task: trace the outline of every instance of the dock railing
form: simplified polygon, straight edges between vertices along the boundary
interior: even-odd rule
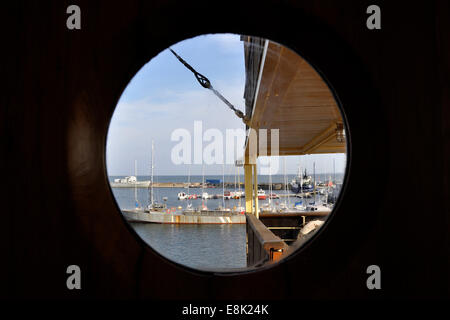
[[[259,220],[252,214],[246,214],[247,224],[246,223],[247,233],[247,266],[251,266],[278,261],[289,246],[285,243],[282,239],[275,235]]]

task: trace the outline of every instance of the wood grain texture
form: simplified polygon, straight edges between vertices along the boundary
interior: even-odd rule
[[[258,90],[251,99],[254,103],[250,126],[259,133],[259,129],[278,129],[280,134],[277,155],[295,155],[321,153],[325,150],[330,153],[346,152],[346,141],[339,142],[335,140],[328,139],[324,142],[323,133],[332,127],[336,130],[336,123],[343,123],[342,117],[332,93],[326,83],[314,69],[301,57],[293,51],[277,43],[269,41],[263,63],[259,66],[261,75],[258,85]],[[272,154],[270,143],[266,151],[258,151],[262,154]],[[259,55],[255,55],[253,59],[259,59]],[[247,92],[243,95],[248,96]],[[251,73],[247,71],[247,75]]]
[[[76,2],[82,9],[82,30],[74,32],[65,29],[66,3],[59,1],[2,3],[1,35],[4,45],[1,51],[0,167],[3,180],[8,182],[8,188],[1,193],[0,247],[2,255],[0,267],[0,296],[7,298],[55,298],[70,299],[121,298],[206,300],[235,299],[271,299],[275,300],[334,299],[449,298],[450,279],[449,242],[449,114],[450,10],[446,1],[421,1],[407,6],[398,2],[382,2],[382,30],[372,31],[365,27],[367,2],[310,1],[226,1],[219,12],[211,7],[189,2],[161,1],[96,2],[81,0]],[[346,186],[337,208],[319,234],[306,246],[276,266],[255,272],[236,274],[212,273],[186,269],[163,258],[142,242],[120,216],[107,182],[105,162],[105,142],[109,121],[120,95],[134,74],[151,58],[174,43],[201,34],[219,32],[256,35],[282,43],[303,56],[332,85],[343,108],[345,124],[349,127],[349,169],[346,173]],[[66,267],[78,263],[83,273],[81,292],[66,290]],[[382,271],[382,291],[368,291],[365,285],[367,265],[378,264]],[[313,108],[318,97],[313,94],[303,108]],[[202,23],[192,19],[202,12]],[[425,197],[431,189],[433,193],[430,202]],[[291,114],[301,120],[301,111]],[[378,201],[368,201],[372,192]],[[322,105],[334,105],[327,98]]]

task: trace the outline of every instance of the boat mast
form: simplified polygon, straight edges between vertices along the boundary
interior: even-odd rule
[[[236,182],[237,180],[236,173],[237,169],[236,171],[236,166],[235,164],[234,171],[234,193],[236,197]]]
[[[238,190],[239,194],[238,192],[239,202],[239,209],[241,206],[241,198],[242,196],[241,191],[240,176],[239,167],[237,167],[237,171],[238,183]]]
[[[288,202],[288,207],[290,207],[291,206],[290,201],[290,193],[289,191],[287,196]],[[284,158],[285,171],[285,175],[286,173],[286,158]],[[287,183],[288,179],[286,175],[286,189],[287,191]]]
[[[234,190],[235,200],[237,196],[238,200],[239,199],[238,203],[239,209],[241,206],[241,198],[240,183],[239,172],[239,168],[237,165],[237,145],[235,145],[234,156],[235,175],[234,179],[235,181]],[[236,191],[236,180],[238,183],[238,191]]]
[[[271,202],[272,188],[272,182],[271,167],[271,163],[272,159],[270,157],[269,159],[269,206],[271,206]]]
[[[316,204],[316,181],[315,166],[315,162],[313,162],[313,171],[314,187],[314,204]]]
[[[154,181],[153,183],[154,165],[154,141],[152,138],[152,148],[151,165],[151,180],[150,197],[150,205],[152,208],[154,203],[153,192],[153,187]]]
[[[289,196],[288,191],[287,183],[286,170],[286,159],[284,156],[283,161],[284,176],[285,192],[286,193],[288,197]],[[285,198],[285,202],[284,200],[285,206],[287,206],[286,200],[286,196]]]
[[[300,188],[302,203],[302,207],[306,207],[305,204],[305,199],[303,189],[303,178],[304,176],[300,168]],[[305,169],[305,175],[306,173],[306,167]]]
[[[335,167],[335,158],[333,158],[333,180],[334,178],[333,184],[336,184],[336,180]]]
[[[189,189],[190,185],[190,166],[189,164],[188,171],[188,183],[187,192],[188,198],[187,196],[188,201],[187,205],[189,208],[190,204],[190,196],[189,191],[190,193]]]
[[[135,160],[134,177],[135,175],[136,181],[134,183],[134,191],[135,201],[135,205],[136,209],[138,207],[137,192],[137,160]]]
[[[224,192],[225,186],[224,175],[225,167],[223,162],[223,184],[222,182],[223,186],[223,198],[222,196],[223,202],[222,200],[223,204],[223,208],[225,209],[225,203]]]
[[[327,206],[328,204],[329,197],[330,191],[331,190],[332,190],[333,181],[332,180],[331,175],[329,175],[329,180],[327,185],[326,202]],[[333,176],[334,174],[335,168],[334,157],[333,160]]]
[[[204,190],[204,163],[202,163],[202,190],[201,188],[202,192],[201,196],[202,202],[202,206],[201,210],[203,210],[205,205],[204,206],[205,201],[204,201],[205,199],[203,198]]]

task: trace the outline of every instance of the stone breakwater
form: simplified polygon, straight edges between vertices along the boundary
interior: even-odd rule
[[[141,182],[133,183],[121,183],[111,182],[110,184],[112,188],[135,188],[133,187],[142,188],[148,188],[150,185],[150,181],[139,181]],[[188,184],[187,183],[173,182],[159,182],[153,184],[153,187],[158,188],[183,188],[188,186]],[[201,186],[200,182],[197,187],[201,187]],[[190,187],[193,187],[192,183]]]
[[[150,185],[150,181],[139,181],[136,183],[124,183],[110,182],[110,186],[113,188],[135,188],[133,187],[142,188],[148,188]],[[153,185],[154,188],[187,188],[189,183],[185,182],[155,182]],[[286,187],[281,183],[273,183],[272,190],[282,190]],[[258,187],[265,190],[269,189],[269,183],[259,183]],[[188,186],[191,188],[200,188],[202,187],[201,183],[197,182],[198,183],[192,183]],[[235,185],[234,182],[225,182],[225,188],[234,188]],[[222,184],[218,184],[216,185],[205,185],[205,188],[222,188]],[[244,189],[244,183],[241,182],[241,188]]]

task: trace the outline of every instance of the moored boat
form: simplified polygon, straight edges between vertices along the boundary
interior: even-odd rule
[[[307,175],[307,173],[306,168],[302,176],[300,169],[297,177],[291,181],[290,186],[292,192],[297,193],[304,193],[313,192],[314,190],[314,186],[312,181],[312,177]]]
[[[177,196],[178,198],[178,200],[183,200],[188,199],[188,195],[184,192],[179,192]]]
[[[260,189],[257,192],[257,196],[259,200],[266,200],[267,197],[264,190]]]

